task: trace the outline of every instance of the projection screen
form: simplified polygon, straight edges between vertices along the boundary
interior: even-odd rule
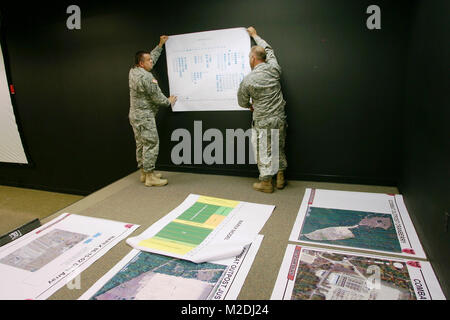
[[[0,162],[24,164],[28,164],[18,129],[14,113],[7,80],[4,60],[1,45],[0,46]]]

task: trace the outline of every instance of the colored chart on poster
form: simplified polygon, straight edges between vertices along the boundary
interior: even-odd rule
[[[240,253],[245,245],[249,245],[262,228],[273,210],[274,206],[251,203],[197,195],[189,195],[183,203],[138,236],[128,239],[127,243],[137,249],[188,260],[196,263],[232,257]]]
[[[199,199],[176,219],[169,223],[152,238],[139,242],[140,247],[141,246],[179,254],[186,254],[204,241],[208,236],[238,204],[238,202],[208,197],[199,197]]]

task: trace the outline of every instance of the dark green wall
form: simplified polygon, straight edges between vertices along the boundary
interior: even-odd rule
[[[449,191],[450,173],[450,136],[448,123],[450,119],[449,70],[448,64],[450,55],[449,40],[450,23],[448,17],[450,10],[450,2],[445,0],[439,1],[419,1],[414,8],[411,29],[404,107],[402,112],[403,124],[403,143],[402,174],[399,185],[399,189],[404,196],[406,204],[423,245],[441,282],[445,295],[450,298],[450,236],[446,222],[445,212],[450,213]]]
[[[282,83],[286,100],[289,125],[287,148],[289,178],[395,185],[399,163],[397,148],[399,141],[399,108],[403,101],[404,62],[408,15],[403,2],[379,2],[382,9],[382,30],[370,31],[366,28],[366,9],[370,1],[271,1],[204,1],[145,3],[112,3],[108,4],[81,2],[82,28],[76,31],[66,30],[66,2],[46,6],[40,3],[32,5],[24,11],[19,4],[3,5],[3,34],[8,53],[12,79],[16,87],[15,106],[20,118],[28,153],[34,165],[30,168],[0,165],[0,183],[79,193],[91,192],[135,170],[133,133],[127,119],[129,104],[127,76],[134,52],[140,49],[151,49],[158,41],[161,34],[175,34],[252,25],[274,48],[283,70]],[[250,112],[192,112],[174,113],[162,109],[157,119],[161,142],[160,155],[157,165],[164,169],[257,176],[256,165],[200,165],[193,168],[174,166],[170,160],[171,149],[177,143],[169,141],[172,131],[178,128],[192,129],[194,120],[203,120],[203,130],[210,128],[226,129],[249,128],[251,119]],[[165,52],[154,69],[164,93],[169,94]]]
[[[82,30],[68,31],[65,26],[67,4],[62,3],[51,6],[36,5],[24,11],[18,5],[2,10],[4,18],[3,31],[8,50],[12,78],[16,87],[16,108],[20,116],[28,152],[35,166],[31,168],[0,167],[0,181],[69,192],[91,192],[135,170],[133,136],[127,120],[128,106],[127,72],[135,50],[154,47],[160,34],[173,34],[252,25],[274,47],[283,71],[282,84],[286,100],[289,123],[287,150],[289,165],[288,175],[292,178],[386,184],[396,184],[399,161],[397,154],[399,110],[402,100],[404,61],[407,28],[404,2],[393,3],[382,1],[382,30],[368,31],[365,25],[368,1],[282,1],[276,4],[272,1],[189,1],[189,3],[127,4],[102,4],[81,3]],[[170,134],[177,128],[193,128],[193,120],[203,120],[203,130],[210,128],[226,129],[249,128],[251,114],[244,112],[173,113],[163,109],[158,117],[161,146],[158,167],[182,171],[170,162],[170,152],[175,143],[170,141]],[[195,166],[194,171],[248,175],[256,175],[256,167],[251,165],[217,166]],[[169,94],[164,53],[155,69],[164,93]]]

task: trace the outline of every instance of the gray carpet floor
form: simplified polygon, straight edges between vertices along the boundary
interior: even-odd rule
[[[5,186],[0,186],[0,235],[5,234],[37,218],[43,219],[83,198],[83,196],[74,195],[37,190],[20,188]]]

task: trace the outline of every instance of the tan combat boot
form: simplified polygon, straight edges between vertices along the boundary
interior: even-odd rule
[[[284,176],[284,171],[278,171],[276,181],[276,188],[278,189],[282,189],[284,188],[286,184]]]
[[[253,184],[253,189],[255,189],[255,190],[267,193],[272,193],[273,191],[272,181],[270,180],[268,181],[261,181]]]
[[[141,170],[140,181],[144,183],[146,180],[146,172],[144,172],[144,171],[141,167]],[[154,175],[158,178],[161,178],[162,176],[162,174],[158,173],[157,173]]]
[[[162,186],[167,185],[168,182],[167,179],[163,179],[159,178],[152,172],[148,172],[146,175],[145,185],[149,187],[152,186]]]

